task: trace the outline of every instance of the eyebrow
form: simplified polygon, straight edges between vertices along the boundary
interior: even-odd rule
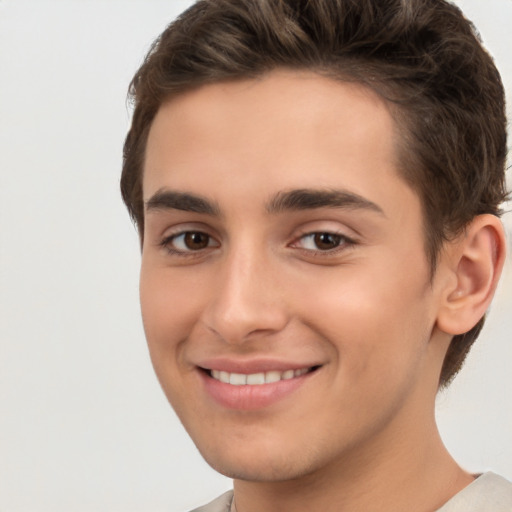
[[[169,190],[159,190],[145,203],[146,211],[153,211],[174,209],[179,210],[214,216],[220,216],[220,209],[217,204],[203,197],[193,194]]]
[[[331,189],[326,190],[318,189],[297,189],[276,194],[267,205],[266,209],[268,213],[280,213],[286,211],[297,211],[313,209],[326,208],[360,209],[372,211],[385,216],[384,211],[375,203],[357,194],[345,190]]]
[[[266,204],[266,211],[270,214],[276,214],[288,211],[299,211],[324,208],[362,209],[376,212],[384,216],[383,210],[375,203],[357,194],[345,190],[331,189],[326,190],[320,189],[295,189],[289,191],[279,192]],[[191,212],[219,217],[222,213],[218,204],[201,196],[189,193],[164,189],[158,191],[145,203],[146,211],[168,210],[172,209]]]

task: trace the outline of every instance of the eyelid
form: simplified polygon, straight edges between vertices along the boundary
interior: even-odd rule
[[[209,238],[209,242],[214,240],[215,244],[208,244],[207,247],[218,247],[220,244],[216,241],[214,237],[205,232],[194,230],[188,230],[174,234],[167,236],[161,242],[167,244],[174,240],[178,239],[189,234],[199,234],[204,235]],[[195,251],[192,249],[177,249],[181,252],[197,252],[201,249]]]
[[[177,222],[172,225],[167,224],[163,227],[161,229],[155,230],[156,245],[159,245],[164,239],[168,239],[188,232],[193,232],[204,233],[218,240],[219,236],[217,231],[209,225],[202,222],[186,221],[184,222]]]

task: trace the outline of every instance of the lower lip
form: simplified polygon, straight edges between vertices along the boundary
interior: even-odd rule
[[[267,384],[255,385],[233,385],[222,382],[213,378],[205,372],[200,370],[201,375],[206,391],[216,402],[222,406],[230,409],[245,410],[254,410],[268,407],[282,400],[294,392],[309,380],[318,370],[290,379]]]

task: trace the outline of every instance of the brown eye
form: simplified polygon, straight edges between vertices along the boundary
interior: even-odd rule
[[[324,233],[315,233],[313,236],[313,240],[314,244],[318,250],[328,250],[333,249],[339,246],[342,240],[342,236],[331,233],[326,232]]]
[[[210,243],[210,238],[207,234],[199,232],[188,232],[183,235],[183,242],[187,249],[194,251],[195,250],[200,250],[204,249],[208,247]]]

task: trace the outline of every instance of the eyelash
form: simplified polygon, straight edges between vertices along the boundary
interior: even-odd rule
[[[313,231],[304,233],[295,239],[288,247],[296,248],[309,255],[324,257],[334,256],[341,252],[346,251],[358,244],[355,240],[340,233],[329,231]],[[204,255],[204,251],[213,248],[221,246],[211,235],[199,230],[188,230],[169,235],[160,241],[158,245],[164,249],[171,255],[186,258],[192,258]],[[178,249],[173,247],[173,243],[181,237],[185,237],[188,235],[199,235],[207,238],[207,245],[203,248],[195,249]],[[335,247],[326,249],[309,249],[297,246],[300,241],[309,238],[318,246],[318,241],[314,238],[326,235],[334,239]],[[214,240],[214,244],[210,243]]]

